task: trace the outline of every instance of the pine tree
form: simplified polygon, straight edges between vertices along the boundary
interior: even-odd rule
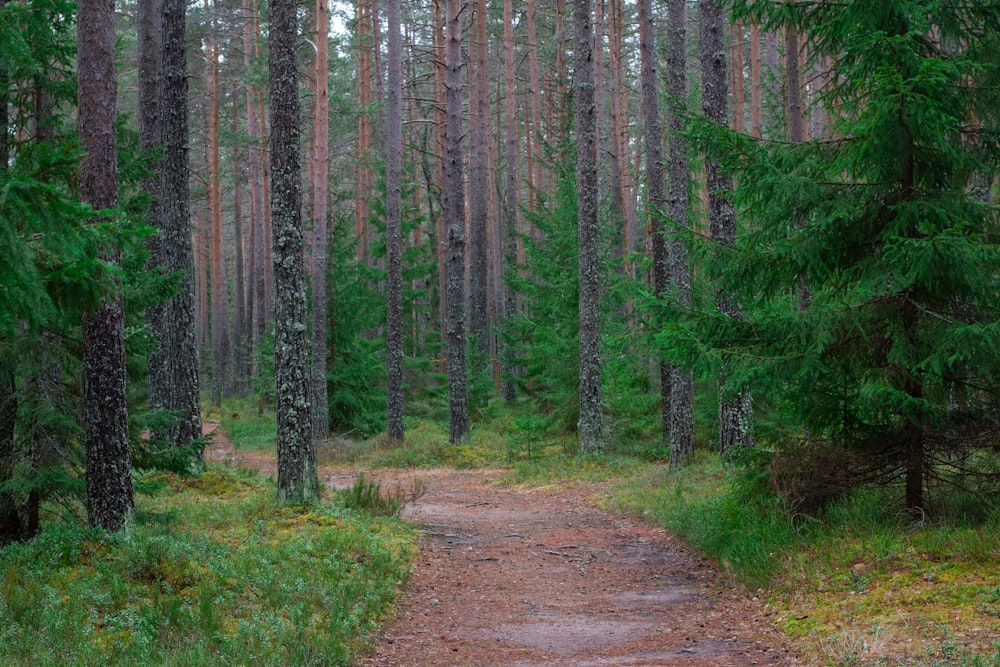
[[[464,304],[465,278],[465,212],[462,167],[462,124],[461,33],[461,12],[458,0],[449,0],[446,4],[446,20],[447,32],[445,57],[447,101],[446,108],[446,151],[444,157],[444,185],[442,192],[447,240],[446,245],[447,292],[446,299],[447,368],[449,395],[449,439],[452,444],[464,441],[469,434],[466,358],[466,320]]]
[[[579,251],[578,259],[579,347],[579,389],[580,411],[578,431],[580,448],[583,453],[592,453],[603,448],[600,343],[600,289],[596,133],[596,108],[594,82],[592,4],[591,0],[575,0],[574,15],[576,33],[574,53],[575,75],[574,101],[576,114],[577,182],[578,209],[577,224]]]
[[[391,442],[403,441],[403,361],[402,284],[402,80],[401,66],[402,56],[401,13],[400,0],[389,0],[388,15],[388,34],[389,60],[385,155],[386,159],[386,220],[387,282],[386,287],[387,309],[387,435]]]
[[[271,201],[275,283],[275,370],[278,429],[278,498],[285,503],[301,502],[316,498],[318,484],[311,427],[311,412],[309,402],[309,375],[301,200],[301,168],[299,151],[300,119],[296,42],[298,38],[297,0],[274,0],[271,4],[269,39],[269,63],[272,130],[270,147],[272,180]]]
[[[84,373],[84,407],[86,412],[87,484],[87,511],[90,524],[114,531],[122,530],[134,509],[131,457],[129,446],[124,343],[124,316],[120,293],[113,293],[83,319]],[[78,4],[78,88],[79,132],[85,156],[80,175],[80,198],[98,211],[116,208],[118,203],[117,147],[115,125],[116,95],[114,17],[114,0],[81,0]],[[112,266],[118,263],[120,256],[117,248],[104,248],[104,259]]]

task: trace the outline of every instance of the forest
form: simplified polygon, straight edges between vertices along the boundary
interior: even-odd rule
[[[372,664],[407,613],[433,549],[428,508],[459,488],[533,512],[524,490],[654,527],[712,566],[704,585],[765,607],[745,641],[790,648],[778,665],[1000,665],[1000,2],[915,0],[0,0],[0,664]],[[397,654],[398,664],[509,664],[494,656]],[[579,565],[615,561],[615,539]],[[723,664],[747,664],[749,653],[709,653]],[[568,560],[569,541],[542,553]]]

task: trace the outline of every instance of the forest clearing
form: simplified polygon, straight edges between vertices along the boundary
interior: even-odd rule
[[[918,0],[0,0],[0,665],[779,665],[1000,667],[1000,3]]]

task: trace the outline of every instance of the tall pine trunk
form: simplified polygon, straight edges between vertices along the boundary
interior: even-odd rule
[[[446,267],[447,271],[446,316],[446,351],[449,398],[449,439],[452,444],[463,442],[469,434],[466,365],[465,309],[464,304],[465,272],[465,211],[462,166],[462,100],[461,53],[461,9],[459,0],[447,0],[446,9],[445,85],[446,89],[446,149],[444,157],[444,185],[442,194],[446,228]]]
[[[646,155],[647,204],[653,252],[653,286],[655,294],[662,299],[667,289],[670,269],[667,253],[665,212],[667,200],[664,188],[663,143],[659,105],[658,74],[656,64],[657,57],[652,0],[639,0],[639,23],[642,95],[642,110],[645,127]],[[671,381],[672,371],[670,365],[661,360],[658,365],[660,378],[662,433],[665,438],[669,436],[671,409]]]
[[[385,146],[386,164],[387,304],[387,435],[390,442],[398,442],[403,440],[403,347],[402,294],[402,68],[401,11],[400,0],[388,0],[388,79]]]
[[[488,308],[487,286],[488,282],[487,236],[488,232],[489,181],[488,145],[489,111],[487,21],[486,0],[475,0],[474,37],[471,41],[470,50],[474,57],[470,69],[469,174],[469,240],[468,244],[469,260],[469,332],[474,342],[474,352],[471,365],[471,372],[474,378],[479,379],[485,374],[489,345]]]
[[[728,85],[724,35],[724,22],[721,2],[717,0],[699,0],[700,24],[700,40],[702,75],[702,111],[711,122],[723,125],[728,123],[727,105]],[[720,374],[719,412],[720,450],[725,455],[738,448],[753,446],[751,394],[744,388],[730,390],[726,388],[725,369]],[[717,160],[709,158],[706,162],[710,235],[716,243],[735,247],[737,234],[735,210],[724,194],[733,188],[732,178],[727,175]],[[729,294],[718,294],[716,301],[718,309],[729,317],[743,318],[741,307]]]
[[[596,118],[594,76],[592,10],[591,0],[574,0],[574,17],[576,33],[574,53],[577,156],[578,228],[579,332],[579,399],[580,411],[578,429],[580,450],[584,453],[592,453],[603,448],[600,346],[600,284],[596,133]]]
[[[208,160],[208,184],[210,247],[210,315],[212,359],[212,400],[216,407],[220,405],[228,381],[229,361],[229,329],[226,279],[223,253],[222,202],[219,134],[220,112],[219,60],[216,39],[214,33],[216,24],[215,5],[206,1],[206,10],[211,12],[209,34],[205,41],[207,68],[208,116],[206,125]]]
[[[257,359],[263,338],[267,330],[266,250],[263,153],[261,149],[261,139],[263,132],[263,121],[259,109],[258,93],[252,81],[248,79],[245,90],[247,107],[246,120],[248,144],[250,210],[250,266],[251,272],[249,320],[252,328],[251,339],[252,376],[259,376],[259,363]],[[256,1],[252,6],[250,0],[243,0],[243,60],[245,69],[249,72],[255,54],[254,41],[257,35],[255,28]]]
[[[314,442],[324,442],[329,436],[329,411],[327,389],[327,287],[326,281],[328,240],[329,126],[328,0],[315,0],[316,57],[314,73],[315,83],[314,151],[312,172],[313,180],[313,228],[311,274],[312,335],[311,354],[311,371],[312,437]]]
[[[86,452],[86,505],[90,524],[113,531],[122,530],[134,509],[128,429],[124,339],[124,316],[121,294],[108,295],[94,311],[83,317],[83,363]],[[78,5],[78,129],[84,156],[80,171],[79,196],[96,210],[112,209],[118,206],[116,122],[115,32],[113,0],[79,0]],[[105,247],[101,252],[105,262],[119,262],[119,250]]]
[[[687,94],[686,71],[686,0],[669,0],[667,19],[668,28],[667,45],[668,66],[667,81],[667,128],[669,136],[668,153],[668,213],[675,232],[690,229],[688,210],[688,163],[681,108]],[[671,467],[685,466],[694,450],[694,383],[692,371],[673,367],[671,374],[671,404],[669,430]],[[668,245],[669,272],[677,300],[684,307],[691,306],[691,269],[684,243],[675,237]]]
[[[505,86],[504,109],[504,136],[505,158],[503,214],[503,233],[505,242],[505,254],[502,264],[507,274],[515,270],[517,258],[518,214],[519,205],[518,181],[517,100],[515,78],[515,51],[512,0],[504,0],[504,76]],[[502,372],[502,396],[506,402],[514,402],[516,385],[513,379],[514,365],[505,343],[501,337],[498,346]],[[506,323],[512,321],[516,314],[516,293],[510,280],[503,280],[503,316]]]
[[[163,141],[160,243],[163,251],[163,265],[168,272],[181,272],[179,292],[166,303],[167,333],[160,343],[166,346],[170,366],[169,381],[164,391],[167,398],[166,407],[178,417],[171,429],[169,439],[175,447],[186,446],[202,437],[196,335],[194,265],[189,200],[188,129],[186,39],[186,2],[182,0],[163,0],[162,104],[160,121]]]
[[[313,499],[317,493],[317,477],[311,427],[311,413],[309,401],[309,369],[301,203],[300,112],[296,57],[297,27],[297,0],[272,0],[270,7],[269,56],[271,134],[270,149],[272,187],[271,192],[271,223],[275,288],[275,362],[278,430],[278,500],[284,503],[297,503]]]

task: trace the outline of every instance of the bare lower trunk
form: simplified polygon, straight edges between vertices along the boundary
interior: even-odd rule
[[[466,376],[464,291],[465,283],[465,223],[464,188],[462,170],[462,119],[461,37],[460,8],[458,0],[447,0],[446,17],[447,32],[445,57],[446,79],[446,146],[444,173],[443,205],[446,222],[447,312],[446,322],[447,368],[449,392],[449,436],[451,444],[462,442],[468,438],[467,380]]]
[[[401,13],[400,0],[388,0],[388,35],[389,59],[386,122],[386,229],[387,261],[387,438],[393,442],[403,441],[403,362],[402,275],[402,84],[401,62],[402,58]]]
[[[669,100],[667,110],[667,127],[669,135],[668,174],[668,212],[675,232],[690,229],[688,206],[688,169],[687,150],[683,133],[683,120],[679,106],[687,96],[686,67],[686,0],[671,0],[668,9],[668,58],[667,91]],[[671,390],[669,429],[671,467],[685,466],[694,450],[694,383],[692,371],[673,367],[670,380]],[[668,245],[669,274],[679,305],[686,307],[691,306],[691,268],[684,242],[675,238]]]
[[[575,94],[577,147],[579,319],[579,389],[580,411],[578,429],[580,450],[587,454],[603,449],[601,396],[600,329],[600,283],[596,137],[596,120],[593,53],[592,4],[590,0],[574,0],[576,33],[574,54],[576,83]]]
[[[300,120],[296,58],[297,26],[297,0],[272,0],[269,36],[269,65],[272,132],[270,148],[272,185],[271,203],[275,289],[275,361],[278,431],[278,500],[285,503],[300,503],[316,497],[317,477],[310,418],[308,357],[301,201],[301,168],[299,152]]]
[[[517,102],[515,78],[515,51],[513,21],[513,0],[504,0],[504,70],[505,74],[504,121],[505,169],[504,175],[503,228],[505,243],[504,269],[508,274],[514,270],[517,260],[518,200]],[[515,398],[515,383],[513,379],[514,365],[502,336],[498,343],[502,372],[502,395],[505,401],[512,402]],[[504,280],[503,314],[505,322],[509,322],[516,316],[516,294],[509,280]]]
[[[721,125],[728,124],[727,105],[728,92],[724,40],[724,24],[721,4],[716,0],[699,0],[702,77],[702,110],[708,119]],[[720,450],[724,453],[734,448],[752,446],[752,404],[748,393],[742,389],[730,393],[725,387],[724,369],[719,379],[720,391]],[[733,190],[732,179],[723,170],[718,161],[710,158],[706,162],[710,234],[714,242],[735,247],[737,233],[735,212],[731,203],[722,193]],[[725,314],[735,318],[742,318],[742,309],[728,294],[718,294],[717,307]]]
[[[163,0],[163,99],[172,101],[161,106],[161,122],[164,144],[162,164],[163,178],[161,243],[164,251],[164,264],[167,272],[181,272],[179,292],[166,303],[166,318],[170,330],[166,343],[170,366],[170,380],[167,390],[167,409],[176,415],[177,421],[171,429],[169,439],[176,448],[186,446],[202,437],[196,338],[194,260],[190,230],[188,140],[186,37],[186,2],[182,0]]]
[[[328,0],[317,0],[315,6],[316,44],[316,61],[314,73],[316,92],[314,129],[313,182],[313,228],[311,274],[312,325],[311,368],[312,439],[315,443],[327,440],[329,436],[329,411],[327,391],[327,286],[326,282],[328,238],[329,128]]]
[[[670,269],[667,252],[665,212],[667,207],[666,194],[664,190],[664,170],[662,152],[662,131],[659,109],[658,74],[656,64],[657,53],[651,0],[639,0],[639,23],[642,93],[642,109],[645,126],[647,195],[648,212],[653,251],[653,283],[654,293],[661,298],[665,296],[668,284]],[[661,393],[661,409],[662,431],[664,438],[669,437],[671,408],[671,369],[667,363],[660,361],[659,366]]]
[[[122,530],[134,509],[128,429],[124,341],[124,316],[120,295],[110,295],[92,312],[83,317],[83,365],[86,453],[87,511],[90,524],[114,531]],[[118,202],[117,151],[115,125],[116,111],[114,4],[112,0],[81,0],[78,5],[78,119],[81,144],[85,154],[80,170],[79,196],[96,210],[116,208]],[[120,257],[116,249],[105,248],[102,253],[106,262],[117,263]]]

